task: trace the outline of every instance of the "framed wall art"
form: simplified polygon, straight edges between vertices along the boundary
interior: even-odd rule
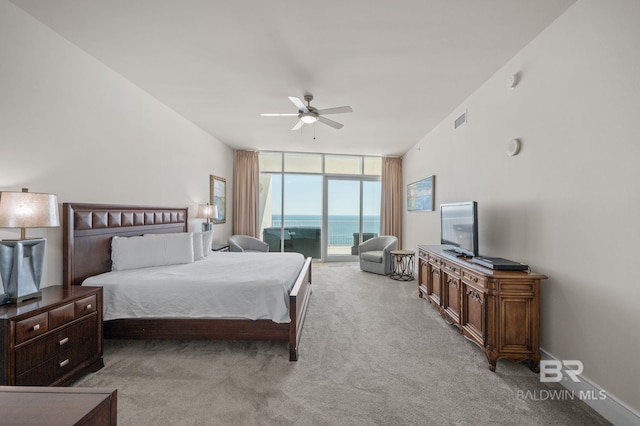
[[[226,223],[226,179],[214,175],[210,175],[210,204],[215,207],[214,211],[216,212],[213,222],[215,224]]]
[[[435,176],[433,175],[413,183],[407,185],[407,211],[434,211],[434,186]]]

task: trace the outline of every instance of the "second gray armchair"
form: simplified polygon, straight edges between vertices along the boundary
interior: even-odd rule
[[[393,269],[392,258],[390,252],[397,249],[398,241],[396,236],[379,236],[367,240],[359,245],[359,251],[360,269],[364,271],[384,275],[389,275]]]
[[[250,236],[244,235],[233,235],[228,239],[229,245],[229,252],[269,252],[269,245],[266,243],[256,238]]]

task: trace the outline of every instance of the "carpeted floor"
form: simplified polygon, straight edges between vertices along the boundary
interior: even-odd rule
[[[313,265],[313,290],[300,345],[298,362],[288,362],[288,345],[263,342],[141,341],[105,340],[104,369],[77,381],[73,386],[118,388],[118,419],[120,425],[436,425],[444,424],[465,425],[561,425],[608,424],[603,418],[577,399],[523,398],[523,392],[539,396],[541,391],[564,390],[558,384],[539,382],[539,377],[522,364],[499,360],[496,373],[490,372],[484,353],[443,321],[430,304],[417,297],[416,281],[400,282],[360,271],[357,264]]]

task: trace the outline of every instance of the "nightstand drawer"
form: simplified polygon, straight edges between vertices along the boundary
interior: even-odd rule
[[[49,313],[49,325],[51,329],[55,328],[69,322],[73,320],[75,316],[74,303],[70,303],[64,306],[51,310]]]
[[[23,342],[48,331],[48,314],[47,312],[16,322],[16,345]]]
[[[98,338],[96,333],[97,323],[97,315],[93,315],[50,336],[27,345],[16,351],[16,376],[18,380],[16,384],[27,385],[41,385],[49,383],[59,377],[60,373],[65,373],[96,353]],[[43,376],[43,369],[48,371],[47,375]]]
[[[20,375],[16,376],[16,385],[29,386],[27,385],[39,386],[50,383],[54,383],[57,378],[61,377],[76,367],[77,363],[73,356],[73,352],[66,352],[52,359],[51,359],[40,365]]]
[[[27,345],[16,351],[15,359],[16,365],[16,375],[19,375],[55,356],[56,354],[65,350],[70,347],[70,337],[66,328],[58,333],[33,343]]]
[[[76,318],[83,316],[96,311],[96,296],[95,295],[79,300],[75,302],[75,314]]]
[[[87,372],[96,371],[104,366],[102,355],[102,332],[103,290],[99,287],[70,286],[69,288],[53,285],[41,289],[41,297],[24,301],[16,304],[7,304],[0,306],[0,385],[67,386]]]

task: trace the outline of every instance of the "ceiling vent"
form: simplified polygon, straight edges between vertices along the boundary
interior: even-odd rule
[[[454,129],[456,129],[466,122],[466,112],[465,112],[454,121]]]

